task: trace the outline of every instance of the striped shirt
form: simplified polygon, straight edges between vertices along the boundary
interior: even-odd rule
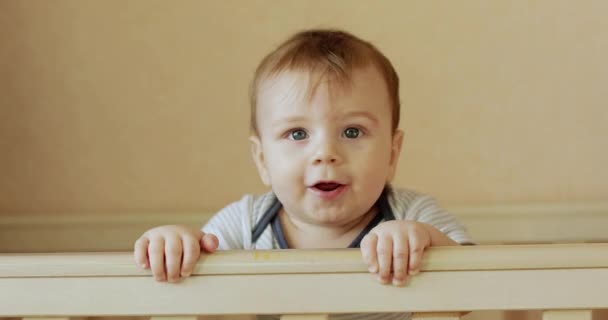
[[[203,228],[203,232],[216,235],[219,241],[219,250],[267,250],[280,248],[272,229],[269,225],[259,237],[257,241],[252,241],[252,230],[267,210],[277,201],[276,196],[271,192],[258,196],[246,195],[240,200],[229,205],[213,216]],[[398,189],[388,188],[387,199],[396,220],[410,220],[430,224],[453,240],[461,244],[468,244],[472,242],[463,225],[453,216],[440,207],[433,197],[405,189]],[[375,319],[381,320],[396,319],[410,319],[410,313],[384,313],[380,314],[341,314],[331,315],[330,319],[336,320]],[[258,319],[278,319],[278,317],[270,316],[259,316]]]

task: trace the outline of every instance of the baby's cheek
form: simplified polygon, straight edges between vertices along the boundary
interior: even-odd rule
[[[372,190],[382,190],[387,182],[387,178],[388,172],[387,167],[371,161],[360,167],[357,174],[359,178],[360,182],[360,187],[365,189],[365,192],[369,192]]]

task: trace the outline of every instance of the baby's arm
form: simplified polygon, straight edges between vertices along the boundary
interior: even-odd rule
[[[193,230],[184,226],[170,225],[153,228],[147,231],[135,242],[134,249],[134,256],[136,264],[145,269],[151,269],[156,280],[161,281],[177,282],[182,277],[186,277],[190,275],[199,258],[201,251],[212,253],[218,248],[218,238],[212,234],[206,234],[199,230]]]

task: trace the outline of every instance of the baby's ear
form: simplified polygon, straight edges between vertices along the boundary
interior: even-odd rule
[[[251,150],[253,159],[257,167],[258,173],[262,181],[266,186],[270,186],[270,181],[267,169],[263,152],[262,144],[260,138],[256,136],[250,136],[249,139],[251,143]]]
[[[401,150],[404,137],[404,133],[403,130],[396,130],[392,138],[391,154],[389,166],[389,174],[387,179],[389,183],[394,177],[396,170]]]

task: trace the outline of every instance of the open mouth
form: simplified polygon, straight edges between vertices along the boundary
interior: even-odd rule
[[[315,184],[309,187],[313,194],[325,201],[329,201],[336,200],[344,194],[347,189],[347,185],[332,181],[323,181]]]
[[[338,183],[332,182],[322,182],[314,185],[313,188],[318,190],[321,191],[327,192],[335,190],[342,186],[343,185]]]

